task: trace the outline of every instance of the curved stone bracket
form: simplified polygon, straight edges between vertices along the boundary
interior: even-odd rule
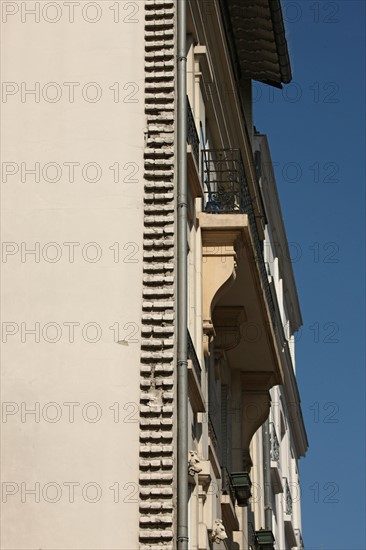
[[[255,433],[269,416],[271,400],[269,389],[273,386],[272,377],[272,373],[260,372],[262,373],[242,373],[241,377],[242,381],[242,402],[243,406],[242,427],[243,463],[244,471],[250,472],[252,466],[252,462],[249,449],[251,441]]]
[[[227,351],[236,347],[240,343],[241,335],[241,326],[246,319],[246,313],[243,306],[217,306],[214,311],[213,316],[216,334],[215,341],[215,349]]]
[[[199,219],[202,237],[202,264],[203,286],[203,329],[205,336],[204,347],[205,355],[208,356],[210,344],[215,335],[215,330],[212,316],[214,308],[220,299],[234,283],[236,278],[237,259],[236,250],[236,243],[242,234],[244,224],[240,214],[233,215],[227,214],[214,215],[200,212]]]
[[[235,268],[236,270],[236,255],[234,249],[226,250],[224,254],[218,249],[210,247],[203,247],[203,264],[202,268],[203,274],[203,328],[204,332],[207,337],[207,349],[204,350],[208,356],[208,347],[211,338],[215,336],[215,332],[212,317],[212,312],[215,304],[219,299],[231,286],[234,282],[236,277]]]

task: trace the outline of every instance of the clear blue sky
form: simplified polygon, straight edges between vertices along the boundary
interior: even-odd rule
[[[278,163],[275,170],[282,207],[299,294],[304,324],[298,336],[297,355],[298,380],[310,446],[307,456],[299,462],[302,481],[303,536],[306,550],[365,550],[365,231],[365,0],[345,0],[334,2],[295,1],[282,2],[293,71],[293,83],[284,92],[254,83],[255,121],[258,130],[268,135],[273,161]]]

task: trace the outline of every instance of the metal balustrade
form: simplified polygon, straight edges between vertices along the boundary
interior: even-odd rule
[[[200,384],[201,382],[201,366],[197,356],[195,348],[189,332],[188,330],[188,356],[190,360],[191,360],[196,374],[199,381]]]
[[[254,525],[254,517],[252,517],[252,521],[248,521],[248,530],[249,548],[251,548],[253,550],[255,549],[256,545],[256,535]],[[250,511],[250,515],[253,516],[253,513],[254,512]]]
[[[230,474],[226,468],[222,468],[222,492],[225,494],[229,495],[233,506],[235,509],[235,501],[236,497],[235,495],[235,491]]]
[[[204,180],[204,209],[206,212],[219,214],[224,213],[244,213],[245,178],[244,169],[239,149],[210,149],[202,151],[202,156]]]
[[[192,152],[198,168],[199,170],[199,139],[192,110],[190,104],[188,97],[187,98],[187,142],[192,148]]]
[[[218,439],[215,430],[212,420],[209,414],[208,415],[208,433],[211,440],[214,448],[217,454],[220,455],[220,451]]]

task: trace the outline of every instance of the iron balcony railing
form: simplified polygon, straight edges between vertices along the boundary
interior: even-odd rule
[[[275,461],[279,464],[280,456],[280,446],[279,442],[275,428],[274,423],[270,422],[270,443],[271,441],[270,452],[271,460]]]
[[[202,151],[202,160],[204,184],[204,201],[203,208],[205,212],[212,214],[244,213],[248,215],[250,229],[253,241],[253,246],[270,313],[272,324],[276,324],[275,308],[270,289],[268,277],[263,255],[263,244],[259,236],[253,205],[246,178],[240,149],[207,149]]]
[[[287,479],[285,478],[286,479],[285,486],[285,510],[286,514],[291,515],[293,510],[293,505],[292,498],[289,485]]]
[[[233,506],[235,509],[235,491],[230,474],[226,468],[222,468],[222,490],[223,494],[225,494],[229,495]]]
[[[284,349],[288,350],[288,341],[285,332],[280,313],[280,310],[276,292],[273,280],[272,279],[272,283],[269,283],[269,290],[272,297],[272,302],[274,306],[274,316],[273,325],[274,329],[280,340],[281,345]],[[291,362],[292,364],[292,359],[290,355]]]
[[[226,213],[245,213],[245,176],[244,169],[239,149],[209,149],[202,151],[202,156],[204,180],[204,202],[204,211],[217,214]]]
[[[248,522],[248,531],[249,547],[254,550],[256,547],[256,535],[254,525],[254,516],[251,521]]]
[[[190,360],[191,360],[196,374],[199,381],[200,384],[201,382],[201,366],[197,356],[195,348],[189,332],[188,330],[188,356]]]
[[[220,455],[220,452],[218,440],[213,423],[211,418],[209,414],[208,415],[208,433],[211,440],[214,448],[217,454]]]
[[[198,170],[199,168],[199,139],[192,110],[190,104],[189,100],[187,95],[187,142],[192,148],[192,152],[196,162]]]

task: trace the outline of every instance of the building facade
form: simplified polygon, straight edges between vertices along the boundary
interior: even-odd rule
[[[302,321],[267,139],[253,127],[252,80],[279,87],[292,79],[279,0],[242,1],[206,0],[178,0],[145,0],[141,2],[81,3],[83,18],[76,32],[69,17],[50,28],[53,12],[25,3],[4,2],[5,34],[10,50],[24,54],[38,78],[33,88],[22,89],[24,60],[20,55],[6,69],[4,126],[10,133],[9,145],[4,148],[6,181],[4,214],[7,227],[3,272],[9,291],[27,277],[27,287],[19,300],[7,301],[3,340],[9,367],[4,372],[3,440],[7,450],[3,457],[3,548],[63,550],[205,550],[214,548],[232,550],[303,549],[298,461],[308,450],[295,371],[295,335]],[[48,255],[49,241],[74,254],[81,248],[83,261],[53,264]],[[50,188],[47,167],[51,158],[64,167],[62,192]],[[68,102],[55,104],[50,100],[50,82],[67,84]],[[53,63],[41,49],[45,40],[52,45],[55,57],[70,60],[66,76],[63,63]],[[23,120],[24,134],[13,136],[13,120]],[[91,165],[70,181],[70,167]],[[82,87],[81,103],[70,101],[70,90],[76,93]],[[21,156],[25,150],[31,170],[23,172]],[[51,419],[67,410],[69,422]],[[123,66],[124,82],[115,82],[116,76]],[[47,122],[50,105],[54,108],[52,126]],[[37,190],[23,187],[28,177]],[[58,341],[52,331],[64,329]],[[31,125],[36,115],[40,121],[36,129]],[[40,264],[44,284],[39,288]],[[79,421],[69,420],[80,410]],[[16,205],[20,217],[11,216]],[[15,46],[14,31],[21,37]]]

